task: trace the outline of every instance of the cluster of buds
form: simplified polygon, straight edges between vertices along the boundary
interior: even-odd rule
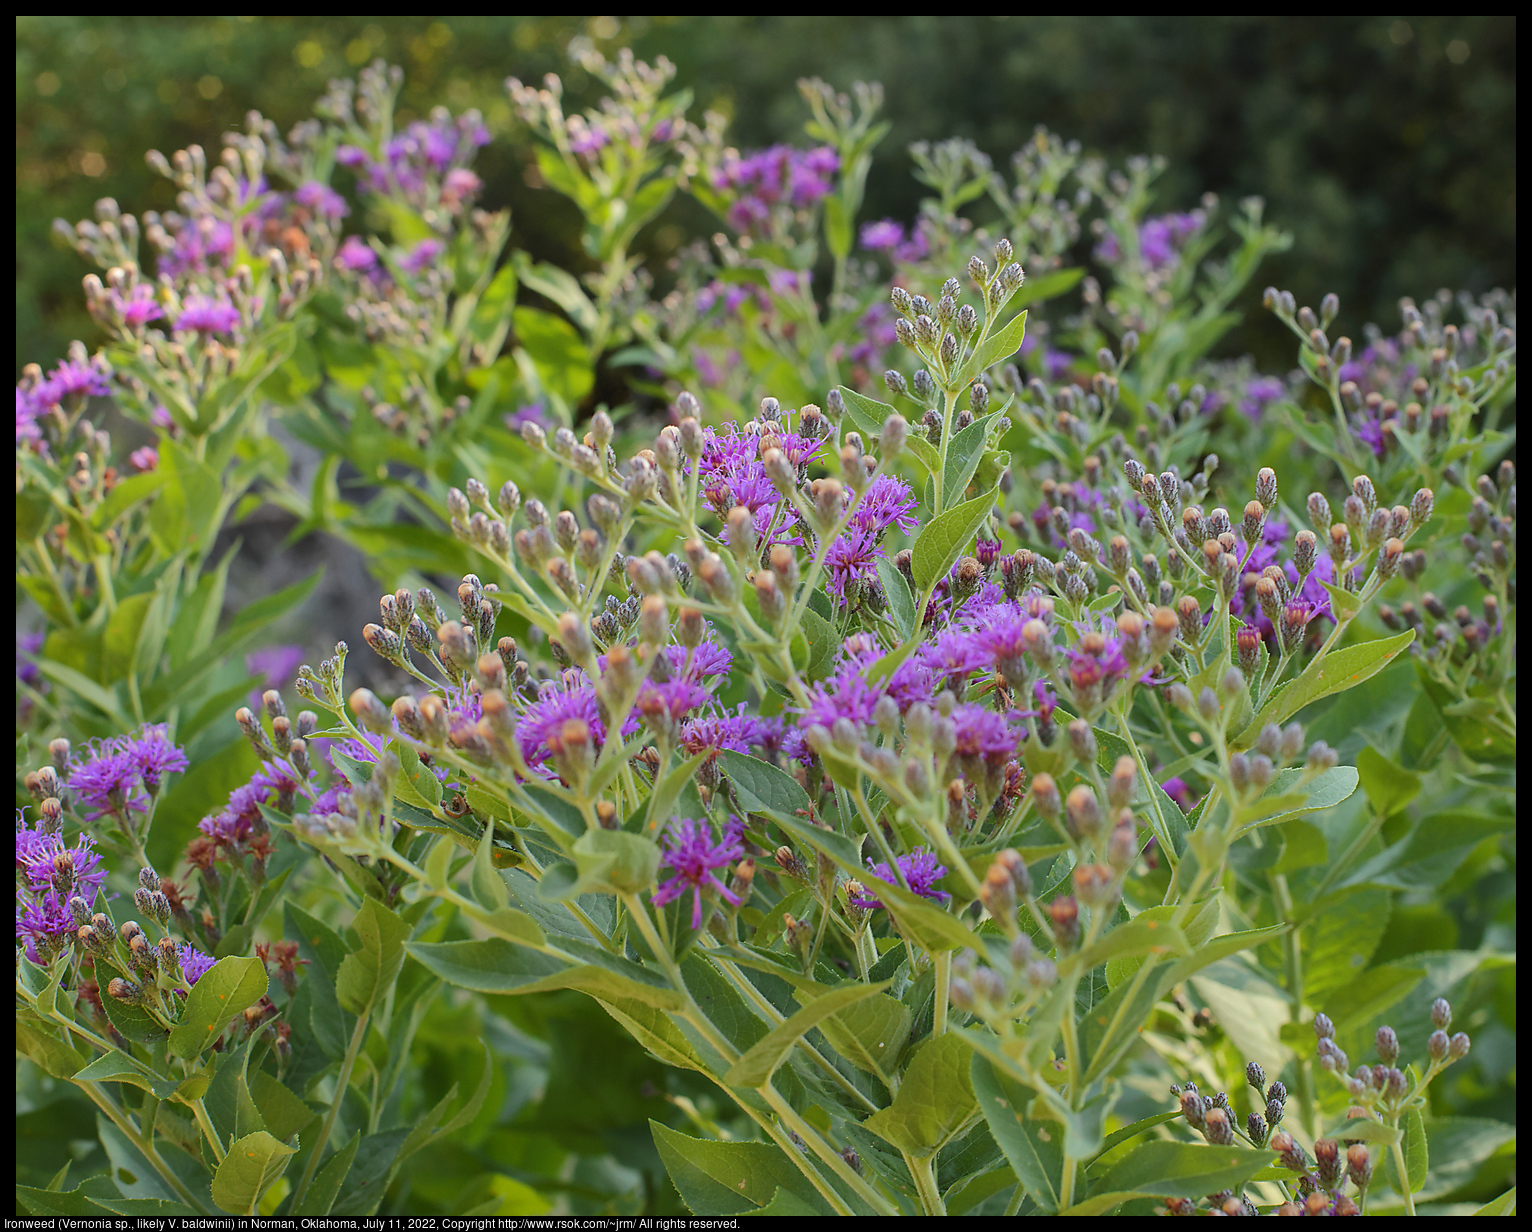
[[[1315,1017],[1316,1054],[1320,1067],[1343,1082],[1354,1103],[1369,1114],[1395,1119],[1405,1108],[1422,1102],[1424,1089],[1443,1069],[1468,1055],[1472,1041],[1466,1033],[1447,1034],[1452,1018],[1451,1006],[1444,998],[1436,998],[1430,1009],[1432,1030],[1426,1042],[1427,1064],[1418,1081],[1412,1084],[1410,1076],[1398,1064],[1400,1047],[1397,1032],[1389,1025],[1378,1027],[1374,1041],[1378,1063],[1372,1066],[1360,1065],[1348,1076],[1349,1060],[1336,1041],[1334,1025],[1326,1015],[1320,1014]]]
[[[962,951],[953,959],[948,998],[956,1009],[995,1023],[1024,1014],[1056,984],[1058,976],[1056,964],[1027,932],[1019,932],[1014,935],[1002,962],[992,956],[989,963],[981,965],[972,949]]]
[[[970,355],[997,322],[999,313],[1024,283],[1022,267],[1014,261],[1010,240],[1001,239],[994,248],[995,270],[977,255],[970,260],[967,272],[979,296],[984,313],[983,321],[973,304],[960,304],[964,289],[958,278],[947,278],[935,303],[897,286],[891,291],[891,303],[898,316],[894,326],[899,343],[914,351],[926,364],[907,388],[897,373],[887,380],[893,392],[906,393],[935,411],[939,404],[938,392],[952,384],[966,355]],[[987,386],[971,411],[981,414],[989,392]]]

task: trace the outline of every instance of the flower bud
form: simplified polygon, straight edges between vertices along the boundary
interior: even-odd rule
[[[1434,1026],[1445,1031],[1451,1024],[1452,1012],[1449,1002],[1444,998],[1436,998],[1430,1008],[1430,1017]]]
[[[1429,1059],[1433,1062],[1440,1063],[1446,1060],[1449,1054],[1450,1044],[1449,1037],[1445,1030],[1437,1029],[1430,1034],[1427,1041],[1427,1051]]]
[[[1366,1143],[1358,1142],[1350,1145],[1347,1149],[1345,1158],[1347,1175],[1353,1184],[1361,1191],[1365,1193],[1370,1183],[1372,1172],[1372,1160]]]
[[[1031,787],[1031,795],[1034,806],[1041,815],[1050,820],[1055,819],[1060,815],[1062,804],[1060,794],[1054,778],[1045,772],[1040,772],[1034,776]]]
[[[1392,1065],[1399,1055],[1399,1043],[1397,1035],[1391,1026],[1383,1025],[1378,1028],[1375,1037],[1375,1045],[1378,1056],[1385,1064]]]
[[[1229,1146],[1233,1144],[1234,1136],[1228,1112],[1220,1107],[1213,1107],[1205,1113],[1204,1133],[1209,1143],[1216,1146]]]
[[[1449,1059],[1453,1061],[1459,1060],[1468,1055],[1471,1044],[1470,1037],[1465,1033],[1459,1032],[1450,1036],[1448,1053]]]
[[[1100,807],[1093,790],[1082,783],[1071,790],[1065,802],[1067,830],[1075,841],[1093,840],[1100,831],[1102,820]]]
[[[1309,495],[1307,503],[1307,510],[1310,520],[1316,531],[1328,531],[1332,519],[1330,506],[1324,495],[1318,492],[1314,492]]]

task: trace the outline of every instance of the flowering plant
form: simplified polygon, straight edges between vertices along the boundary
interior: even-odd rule
[[[551,990],[583,993],[696,1095],[671,1095],[701,1138],[654,1120],[652,1142],[682,1201],[696,1214],[1192,1213],[1405,1211],[1463,1187],[1513,1131],[1453,1114],[1470,1096],[1443,1073],[1470,1053],[1446,993],[1508,1068],[1515,1050],[1493,1002],[1513,987],[1514,939],[1500,926],[1477,947],[1387,949],[1389,912],[1497,872],[1514,814],[1514,299],[1405,302],[1405,330],[1354,357],[1331,296],[1314,312],[1273,288],[1265,303],[1299,334],[1301,375],[1283,382],[1207,356],[1263,256],[1288,242],[1244,202],[1222,261],[1216,207],[1147,218],[1153,163],[1111,171],[1041,131],[1017,158],[1014,188],[960,141],[911,151],[932,197],[915,229],[870,221],[850,259],[881,93],[805,83],[814,147],[740,155],[666,90],[670,65],[588,62],[613,96],[584,116],[564,114],[561,85],[508,83],[546,182],[579,204],[594,270],[583,279],[505,250],[509,219],[469,208],[483,186],[467,164],[491,135],[475,113],[393,125],[398,75],[376,65],[284,140],[255,115],[210,176],[200,150],[165,161],[185,213],[140,224],[108,204],[68,236],[109,269],[85,289],[111,343],[18,385],[19,575],[45,636],[20,648],[17,860],[18,1052],[92,1101],[113,1174],[19,1191],[36,1212],[359,1214],[377,1211],[408,1158],[480,1118],[495,1068],[486,1049],[473,1095],[425,1100],[410,1072],[412,1040],[445,984],[499,1006]],[[207,568],[215,527],[265,500],[365,547],[389,587],[360,635],[388,675],[347,681],[349,647],[297,672],[295,717],[276,686],[236,711],[231,745],[209,733],[256,680],[224,661],[308,590],[274,594],[218,632],[227,560]],[[685,187],[732,227],[659,304],[630,249],[639,229]],[[649,368],[671,423],[588,402],[601,359]],[[157,434],[121,479],[84,403],[109,391]],[[737,381],[662,385],[754,333]],[[388,233],[341,238],[340,166]],[[272,419],[323,457],[307,494],[293,482]],[[1095,276],[1060,267],[1095,202]],[[1199,1093],[1238,1061],[1256,1098]],[[342,461],[378,490],[363,506],[338,499]],[[1079,313],[1051,310],[1046,346],[1032,316],[1078,284]],[[825,305],[812,292],[820,229],[834,272]],[[1002,221],[981,233],[958,212],[987,196]],[[140,229],[163,253],[154,283],[135,264]],[[1401,1042],[1384,1013],[1435,1027]],[[1441,1142],[1470,1162],[1441,1180]],[[1368,1038],[1381,1064],[1346,1073]],[[523,286],[565,313],[515,303]]]

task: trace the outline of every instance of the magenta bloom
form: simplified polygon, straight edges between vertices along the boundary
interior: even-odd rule
[[[951,717],[956,728],[957,740],[954,752],[960,757],[980,759],[991,767],[1002,766],[1015,755],[1018,741],[1016,734],[1002,715],[974,704],[965,704],[954,707]]]
[[[846,601],[848,585],[855,581],[871,581],[876,575],[877,561],[885,557],[884,551],[876,544],[876,532],[865,526],[848,526],[844,532],[834,540],[825,555],[825,568],[827,576],[826,590],[842,602]]]
[[[336,266],[343,270],[353,272],[364,272],[374,269],[378,263],[378,255],[366,242],[355,236],[349,236],[342,244],[334,260]]]
[[[666,839],[667,849],[661,861],[661,867],[673,870],[675,875],[658,887],[650,898],[655,907],[662,907],[680,897],[690,888],[694,897],[692,929],[700,929],[702,922],[702,891],[704,884],[713,886],[728,903],[738,905],[742,900],[717,878],[716,872],[744,855],[742,843],[743,825],[737,817],[732,817],[721,839],[715,843],[710,822],[678,817],[672,821]]]
[[[178,331],[195,331],[205,338],[214,333],[230,333],[238,327],[241,321],[240,311],[226,301],[191,292],[184,298],[181,312],[175,321],[174,328]]]
[[[310,209],[327,218],[334,220],[341,219],[349,215],[350,209],[342,196],[327,186],[316,181],[309,181],[298,188],[294,194],[294,199],[298,204]]]
[[[551,741],[558,737],[564,723],[573,718],[587,723],[595,747],[599,749],[605,742],[606,731],[601,719],[594,687],[585,680],[583,673],[572,670],[565,673],[562,683],[546,683],[540,687],[538,700],[527,708],[517,725],[515,734],[523,756],[529,766],[536,769],[553,755]]]
[[[885,251],[893,249],[904,242],[905,234],[903,226],[893,219],[884,219],[880,221],[866,224],[861,228],[860,241],[862,248],[874,251]]]
[[[947,873],[947,869],[939,863],[934,852],[923,848],[916,848],[907,855],[896,857],[896,861],[911,891],[919,896],[944,904],[950,900],[950,894],[934,889],[934,883]],[[874,863],[869,859],[867,863],[869,871],[883,881],[897,885],[899,880],[886,863]],[[873,895],[865,894],[849,896],[852,904],[865,910],[880,909],[885,905]]]
[[[740,703],[737,714],[720,713],[700,715],[686,720],[682,725],[680,743],[688,756],[707,751],[729,750],[748,754],[752,746],[761,743],[764,737],[763,721],[745,713],[745,703]]]
[[[187,984],[194,985],[215,963],[215,959],[203,953],[189,943],[183,943],[179,952],[180,963],[183,976]]]

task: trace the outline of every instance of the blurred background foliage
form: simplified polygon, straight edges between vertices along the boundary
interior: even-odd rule
[[[1394,328],[1398,296],[1514,284],[1515,21],[1510,17],[1059,18],[939,17],[446,17],[19,17],[17,27],[18,363],[53,361],[73,337],[94,341],[80,298],[81,260],[48,242],[53,217],[87,218],[97,197],[115,196],[128,211],[172,207],[170,186],[144,166],[143,150],[209,146],[255,107],[285,129],[308,114],[327,81],[379,57],[406,67],[403,119],[439,103],[482,109],[497,140],[478,160],[488,206],[511,205],[517,245],[570,267],[583,266],[574,207],[529,178],[529,140],[514,128],[503,78],[560,73],[574,102],[590,103],[596,89],[565,53],[570,39],[585,36],[607,53],[629,45],[641,59],[668,55],[701,106],[723,112],[741,149],[804,140],[796,78],[819,75],[841,89],[860,79],[884,83],[892,132],[876,153],[864,216],[912,219],[919,194],[906,149],[912,140],[968,136],[1002,166],[1040,122],[1112,160],[1143,151],[1168,157],[1157,208],[1189,209],[1204,191],[1266,197],[1270,221],[1296,233],[1292,250],[1268,263],[1247,298],[1268,283],[1290,288],[1302,303],[1337,290],[1351,331],[1367,319]],[[657,274],[682,243],[719,225],[698,205],[682,197],[641,238]],[[1252,351],[1279,370],[1290,364],[1290,342],[1274,319],[1258,314],[1226,341],[1224,353]]]

